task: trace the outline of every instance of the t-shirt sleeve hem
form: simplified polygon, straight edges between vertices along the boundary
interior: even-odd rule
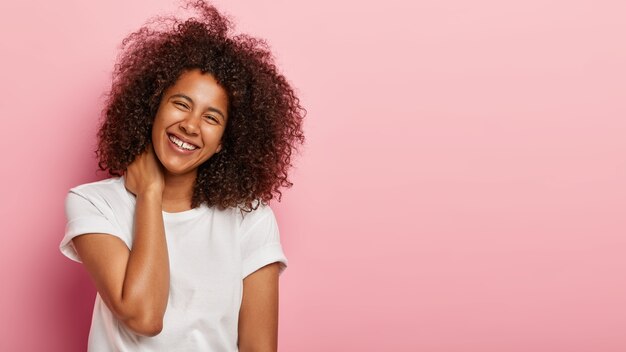
[[[85,216],[73,220],[67,223],[65,235],[59,246],[61,253],[72,260],[80,263],[82,262],[73,244],[72,239],[80,235],[91,233],[97,233],[108,234],[120,238],[130,250],[130,245],[120,234],[119,236],[120,231],[108,221],[101,217],[93,216]]]
[[[248,258],[243,262],[243,278],[244,278],[261,268],[269,264],[276,262],[280,263],[279,276],[287,268],[288,261],[283,251],[280,243],[270,243],[258,249]]]

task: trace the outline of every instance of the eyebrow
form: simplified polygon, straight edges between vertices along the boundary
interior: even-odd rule
[[[188,96],[184,94],[180,93],[176,93],[178,94],[174,94],[168,99],[177,98],[181,98],[186,100],[192,104],[194,103],[192,99]],[[208,111],[214,112],[218,114],[222,117],[223,120],[226,120],[224,113],[218,109],[213,107],[208,107]]]

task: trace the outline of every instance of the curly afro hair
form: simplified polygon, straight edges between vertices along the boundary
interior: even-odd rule
[[[151,141],[151,129],[162,95],[186,70],[195,69],[212,74],[227,93],[229,102],[229,116],[222,141],[223,149],[200,166],[193,190],[192,208],[204,204],[221,208],[238,207],[246,212],[257,208],[261,203],[266,204],[276,195],[281,198],[281,187],[291,187],[287,172],[291,165],[292,152],[305,142],[301,124],[306,113],[285,77],[279,73],[266,41],[244,34],[232,35],[232,22],[204,1],[193,1],[187,5],[196,10],[201,16],[184,20],[172,17],[157,17],[122,41],[122,51],[114,68],[112,85],[103,113],[103,120],[98,133],[98,147],[96,152],[99,168],[113,176],[121,176],[132,161],[145,150]]]

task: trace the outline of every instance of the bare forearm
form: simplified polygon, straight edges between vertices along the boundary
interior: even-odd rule
[[[162,214],[162,193],[146,191],[137,195],[134,224],[134,236],[133,245],[128,261],[122,292],[121,302],[125,309],[128,326],[135,324],[141,326],[158,325],[162,320],[167,305],[169,290],[169,261]]]

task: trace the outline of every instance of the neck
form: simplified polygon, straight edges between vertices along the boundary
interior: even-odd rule
[[[193,194],[193,187],[197,176],[197,172],[190,173],[182,175],[174,175],[166,172],[164,176],[164,186],[162,202],[164,211],[171,212],[185,211],[191,209],[191,202]]]

